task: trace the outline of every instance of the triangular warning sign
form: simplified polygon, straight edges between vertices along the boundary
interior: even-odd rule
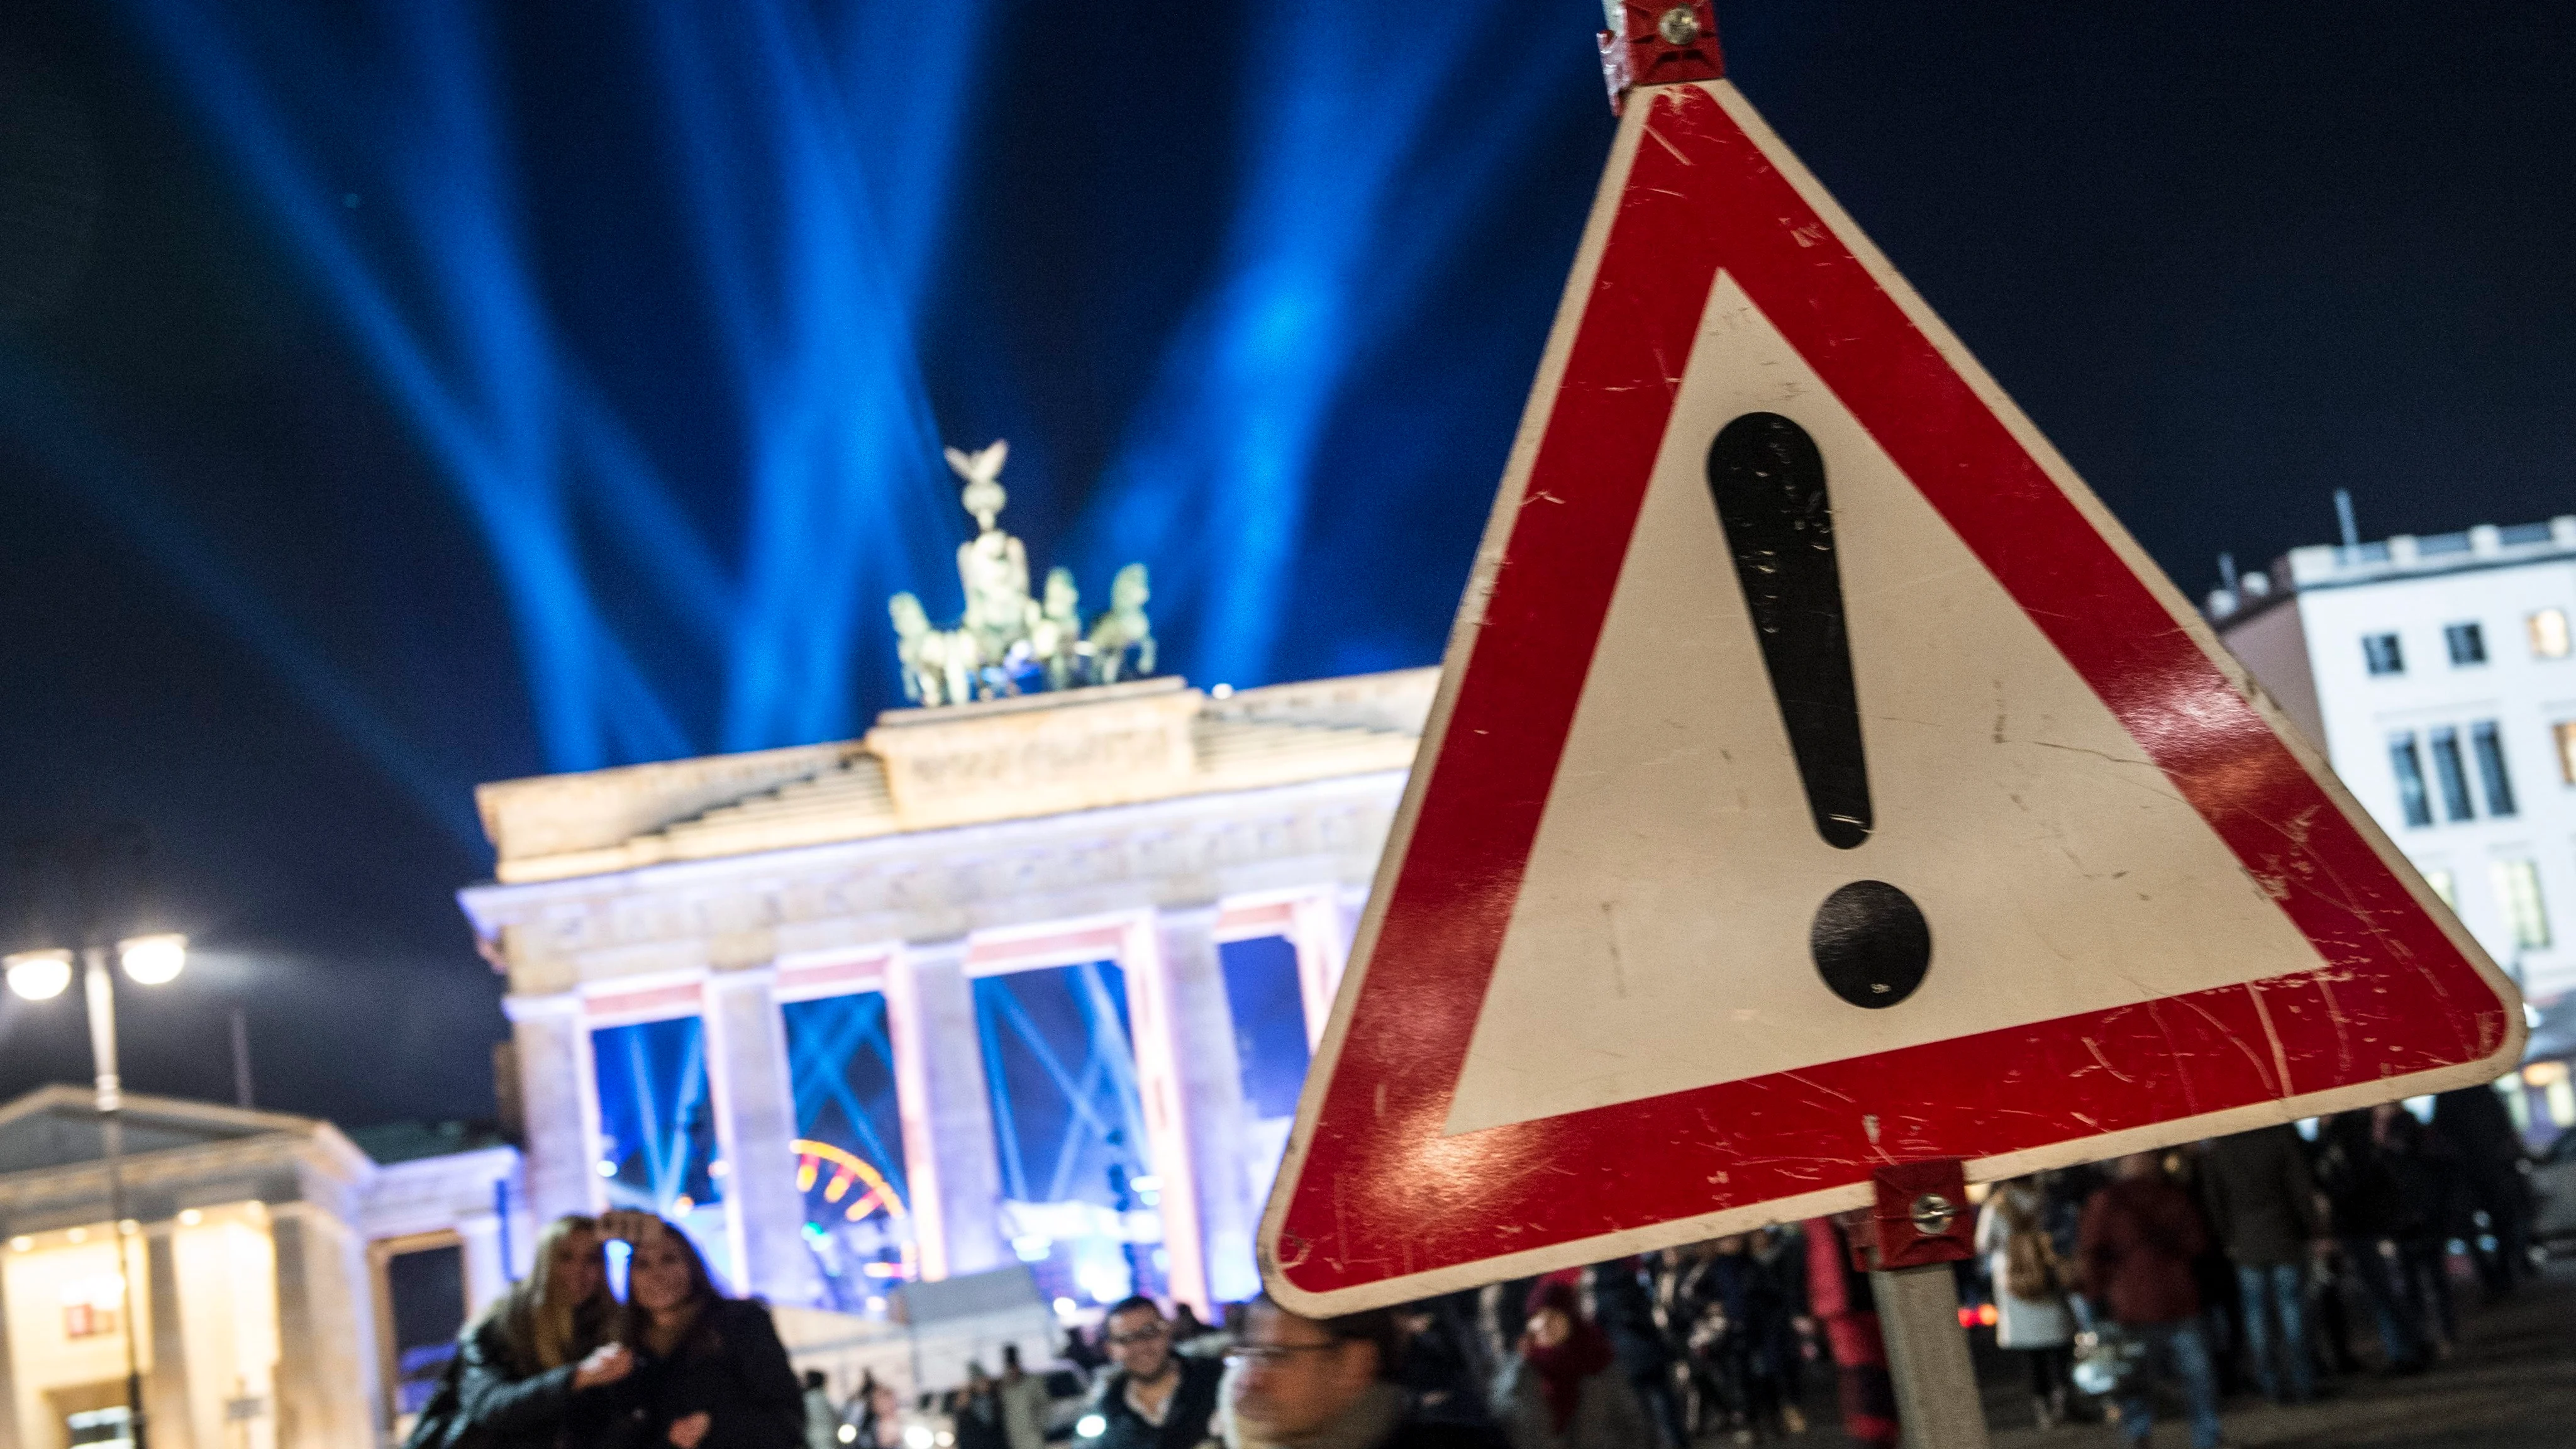
[[[1664,85],[1632,97],[1452,641],[1438,698],[1263,1227],[1271,1291],[1307,1312],[1336,1312],[1861,1204],[1880,1165],[1957,1157],[1981,1180],[2493,1078],[2516,1063],[2524,1034],[2516,993],[2109,515],[1726,82]]]

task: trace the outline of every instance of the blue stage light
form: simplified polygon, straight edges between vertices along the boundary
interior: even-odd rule
[[[791,7],[650,6],[637,17],[691,237],[695,285],[726,367],[704,383],[731,438],[724,477],[690,480],[724,502],[704,518],[629,420],[632,410],[561,324],[532,223],[494,28],[507,20],[448,6],[271,4],[223,11],[165,0],[131,0],[134,19],[416,435],[484,539],[505,590],[547,765],[560,770],[853,733],[863,670],[877,672],[883,596],[939,573],[955,525],[913,343],[912,289],[929,273],[975,6],[925,30],[911,7],[867,7],[814,29]]]
[[[883,599],[912,588],[942,611],[962,520],[939,456],[940,436],[919,361],[921,324],[940,288],[964,150],[997,58],[990,39],[1039,13],[1033,5],[702,6],[663,0],[593,14],[368,0],[121,0],[144,40],[480,536],[504,595],[546,768],[562,770],[849,736],[892,691]],[[1151,563],[1167,670],[1245,685],[1273,677],[1309,548],[1347,537],[1351,488],[1403,491],[1410,439],[1355,449],[1331,436],[1351,414],[1351,387],[1396,334],[1419,330],[1455,243],[1539,125],[1564,113],[1562,48],[1487,14],[1443,11],[1393,27],[1377,0],[1236,5],[1208,22],[1226,34],[1236,154],[1219,257],[1126,414],[1068,548],[1032,542],[1096,580],[1132,558]],[[524,73],[582,26],[577,49],[598,78]],[[653,233],[650,247],[582,229],[593,210]],[[1372,454],[1362,481],[1317,479],[1325,458]],[[1039,462],[1016,482],[1040,519],[1054,480]]]
[[[1492,179],[1565,98],[1545,77],[1559,57],[1527,40],[1496,46],[1510,31],[1487,14],[1457,7],[1405,18],[1399,30],[1373,0],[1301,0],[1301,4],[1246,7],[1240,53],[1259,58],[1239,93],[1240,177],[1222,274],[1166,349],[1156,385],[1134,415],[1081,532],[1081,554],[1092,571],[1131,556],[1152,560],[1167,666],[1206,682],[1265,683],[1273,674],[1319,483],[1316,464],[1347,387],[1391,329],[1416,324],[1445,243],[1489,201]],[[1477,129],[1432,125],[1433,108],[1475,86]]]

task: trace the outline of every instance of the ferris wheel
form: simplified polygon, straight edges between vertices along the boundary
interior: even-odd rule
[[[883,1212],[891,1225],[909,1222],[909,1209],[884,1174],[867,1160],[832,1144],[808,1139],[796,1139],[790,1144],[797,1155],[797,1185],[800,1193],[811,1194],[820,1182],[824,1205],[840,1208],[843,1220],[853,1223],[864,1222],[872,1213]],[[865,1190],[842,1206],[853,1188],[864,1185]]]

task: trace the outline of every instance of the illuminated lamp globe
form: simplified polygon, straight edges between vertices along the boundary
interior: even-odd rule
[[[157,934],[128,938],[120,943],[120,960],[125,973],[137,983],[148,986],[166,984],[180,975],[186,960],[187,937],[177,934]]]
[[[33,1001],[47,1000],[60,995],[69,985],[72,974],[72,959],[70,951],[57,949],[24,952],[8,955],[5,959],[6,978],[10,989],[21,998]]]

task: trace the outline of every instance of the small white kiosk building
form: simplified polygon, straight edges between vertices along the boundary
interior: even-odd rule
[[[56,1085],[0,1106],[0,1449],[51,1449],[126,1442],[128,1364],[142,1376],[142,1405],[154,1449],[339,1449],[377,1444],[427,1390],[460,1324],[507,1288],[510,1255],[527,1251],[515,1149],[420,1135],[435,1150],[394,1162],[375,1161],[329,1123],[296,1116],[129,1094],[113,1194],[92,1091]]]

